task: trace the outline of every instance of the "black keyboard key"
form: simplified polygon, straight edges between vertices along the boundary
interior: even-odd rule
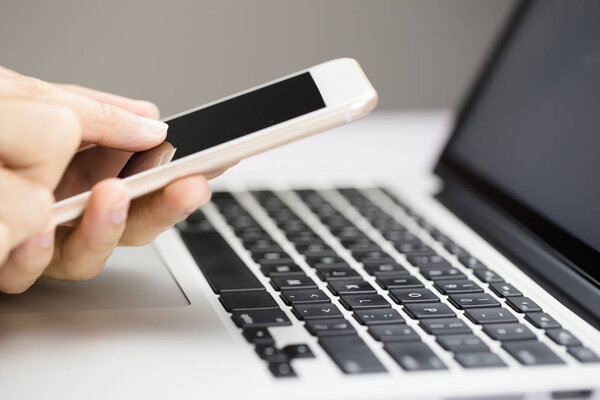
[[[509,297],[522,296],[522,293],[518,290],[511,284],[507,283],[496,282],[490,284],[491,290],[499,296],[502,297]]]
[[[562,326],[558,322],[547,313],[539,312],[529,313],[525,314],[525,319],[537,328],[544,329],[559,328]]]
[[[365,309],[378,308],[389,308],[391,307],[389,303],[385,298],[378,294],[355,294],[351,295],[341,295],[341,302],[346,309],[351,310]]]
[[[477,269],[475,270],[474,271],[474,275],[480,280],[485,283],[505,282],[503,278],[493,271],[486,269]]]
[[[244,336],[250,343],[255,344],[274,344],[274,339],[266,328],[247,328],[242,331]]]
[[[232,314],[232,318],[238,327],[244,328],[248,328],[276,326],[284,326],[291,325],[291,321],[289,319],[281,309],[261,309],[259,310],[235,311]]]
[[[285,232],[286,233],[294,233],[302,231],[305,231],[310,229],[305,223],[298,219],[297,220],[293,220],[285,221],[284,223],[278,224],[279,228]]]
[[[294,313],[299,319],[304,320],[314,319],[329,318],[338,318],[342,317],[340,310],[334,305],[330,303],[319,303],[315,304],[296,304],[292,305],[292,309]]]
[[[390,290],[390,295],[395,302],[399,304],[415,303],[430,302],[439,302],[439,298],[435,294],[429,290],[424,288],[415,288],[413,289],[394,289]]]
[[[363,262],[367,262],[370,260],[376,260],[376,262],[380,260],[389,260],[389,262],[393,262],[393,260],[388,253],[382,250],[378,250],[376,251],[356,251],[352,253],[353,257],[359,261]]]
[[[418,303],[416,304],[408,304],[404,306],[404,310],[414,319],[434,318],[442,318],[455,317],[456,315],[446,304],[438,303]]]
[[[408,371],[439,370],[447,369],[443,363],[433,352],[427,345],[421,342],[411,342],[407,343],[397,342],[392,342],[384,344],[384,348],[397,363],[404,369]]]
[[[349,266],[343,259],[337,256],[325,256],[323,257],[319,256],[314,257],[306,257],[306,261],[311,267],[324,266],[330,265],[331,266]]]
[[[261,271],[264,275],[269,277],[278,276],[303,275],[304,275],[304,271],[297,265],[293,263],[288,264],[279,264],[265,265],[261,266]]]
[[[444,245],[444,248],[451,254],[458,256],[467,256],[469,255],[467,251],[465,249],[454,243],[448,243]]]
[[[428,280],[452,280],[461,279],[466,277],[461,271],[455,268],[432,268],[430,269],[421,270],[421,274]]]
[[[580,346],[582,345],[581,341],[574,336],[571,332],[565,329],[559,328],[553,329],[546,329],[546,335],[552,339],[556,343],[565,346],[569,347],[574,346]]]
[[[290,258],[286,258],[276,259],[278,258],[270,259],[264,258],[260,260],[259,259],[259,264],[264,267],[270,266],[273,265],[287,265],[294,264],[294,261]]]
[[[254,248],[258,249],[261,248],[270,248],[274,246],[279,246],[275,241],[269,238],[265,238],[261,239],[255,239],[243,240],[243,244],[245,247],[249,249]]]
[[[387,290],[395,288],[413,288],[424,287],[423,283],[416,278],[412,276],[387,276],[381,275],[376,277],[376,281],[382,288]]]
[[[538,312],[542,311],[541,307],[534,302],[528,297],[514,297],[510,298],[507,298],[506,303],[517,312],[521,313]]]
[[[228,312],[235,310],[249,310],[254,309],[279,308],[276,302],[268,292],[255,290],[251,290],[249,291],[241,291],[225,292],[221,293],[219,300]]]
[[[422,243],[399,243],[395,245],[397,251],[406,255],[407,256],[431,256],[436,255],[436,252],[428,246]]]
[[[413,265],[422,268],[446,268],[451,267],[451,264],[441,256],[436,254],[432,256],[415,256],[407,257],[407,260]]]
[[[405,341],[419,341],[421,340],[419,336],[412,327],[402,324],[387,324],[383,325],[371,325],[368,330],[368,332],[375,340],[384,342]]]
[[[307,329],[312,335],[320,337],[325,336],[350,335],[356,334],[356,331],[348,321],[342,318],[333,318],[331,319],[317,319],[307,320],[305,325]]]
[[[489,351],[488,346],[477,336],[473,334],[465,334],[461,335],[446,335],[437,337],[437,341],[444,349],[454,353],[475,352],[485,352]]]
[[[300,253],[306,257],[332,257],[337,255],[337,251],[336,253],[333,249],[326,249],[328,250],[318,251],[311,251],[307,250]]]
[[[472,321],[477,324],[482,324],[507,323],[518,322],[517,318],[509,311],[503,308],[499,307],[493,307],[495,308],[466,309],[465,315]]]
[[[283,353],[290,359],[314,358],[316,358],[314,354],[311,350],[308,345],[304,344],[291,344],[282,348]]]
[[[491,295],[487,293],[469,293],[467,294],[453,294],[449,295],[450,302],[458,308],[461,309],[482,308],[499,307],[500,303]]]
[[[463,255],[465,256],[460,256],[458,259],[465,267],[476,270],[477,269],[487,269],[487,268],[481,261],[474,257],[469,255]]]
[[[420,239],[413,234],[409,232],[405,229],[389,229],[382,232],[382,235],[388,240],[394,243],[413,243],[420,242]]]
[[[382,251],[379,245],[367,238],[361,238],[363,239],[348,241],[350,240],[346,240],[342,243],[351,253],[360,252],[367,252]]]
[[[280,349],[279,349],[272,344],[260,344],[255,346],[255,350],[261,359],[271,362],[284,362],[288,361],[287,355]]]
[[[382,263],[378,262],[364,262],[364,269],[368,274],[377,276],[382,275],[392,275],[396,276],[401,275],[409,275],[408,271],[403,267],[399,264],[395,262],[386,262]]]
[[[565,363],[544,344],[535,340],[522,341],[506,342],[502,344],[503,348],[520,363],[527,366],[554,364],[561,364]]]
[[[271,278],[271,283],[273,287],[277,290],[290,289],[302,289],[317,288],[316,283],[310,278],[306,276],[297,275],[293,276],[276,276]]]
[[[330,281],[328,285],[329,290],[335,295],[337,296],[345,294],[359,294],[376,293],[375,288],[369,283],[365,281],[361,280],[359,281],[353,281],[349,282],[345,281]]]
[[[326,281],[339,281],[358,280],[362,280],[362,276],[355,270],[349,267],[323,266],[316,268],[317,274],[321,280]]]
[[[321,303],[330,303],[330,298],[322,290],[318,289],[287,289],[282,291],[281,297],[287,305],[296,304]]]
[[[457,318],[438,318],[436,319],[424,319],[420,321],[420,325],[427,333],[438,336],[439,335],[448,335],[465,334],[472,333],[472,331],[465,322]]]
[[[257,228],[247,228],[241,231],[235,233],[242,240],[254,240],[269,239],[270,237],[265,231],[260,228],[256,227]]]
[[[182,231],[181,236],[214,292],[219,293],[224,291],[243,290],[263,290],[264,286],[262,284],[233,250],[225,240],[216,232],[188,233]]]
[[[519,323],[510,323],[506,324],[489,324],[483,326],[483,332],[484,332],[493,339],[503,341],[527,340],[536,338],[536,335],[524,325]]]
[[[304,245],[308,245],[312,244],[316,242],[323,242],[314,232],[310,231],[302,231],[304,232],[299,232],[291,234],[285,235],[289,240],[297,246]]]
[[[259,226],[255,220],[251,217],[247,215],[240,215],[230,218],[228,218],[228,223],[236,230],[251,227]]]
[[[273,251],[266,251],[260,250],[255,252],[251,254],[253,259],[257,262],[261,263],[264,262],[268,262],[286,260],[290,259],[289,255],[281,249]]]
[[[585,347],[569,347],[567,350],[571,355],[579,361],[583,363],[589,363],[600,362],[600,358],[590,349]]]
[[[315,240],[309,243],[302,243],[295,246],[297,251],[300,253],[308,252],[309,253],[314,253],[326,251],[331,249],[326,243],[319,239],[315,239]]]
[[[475,293],[479,293],[483,292],[483,289],[475,283],[466,279],[461,280],[439,280],[435,282],[434,286],[443,294],[449,295],[450,294]]]
[[[352,335],[342,336],[323,337],[319,339],[319,343],[325,351],[345,374],[375,373],[387,372],[385,368],[359,336]]]
[[[356,246],[356,251],[360,248],[366,248],[366,247],[370,248],[374,246],[379,247],[375,242],[366,236],[358,238],[345,239],[340,241],[344,247],[353,252],[353,247]]]
[[[506,367],[505,362],[497,355],[493,353],[487,352],[480,352],[476,353],[459,353],[455,354],[455,358],[457,362],[465,368],[469,369],[474,368],[487,368]]]
[[[295,372],[287,361],[282,362],[270,362],[268,365],[269,370],[270,370],[274,377],[280,378],[295,377],[297,376]]]
[[[369,326],[372,325],[386,324],[393,323],[398,324],[405,323],[404,318],[400,315],[398,311],[393,309],[369,309],[367,310],[358,310],[354,312],[354,317],[360,324]]]

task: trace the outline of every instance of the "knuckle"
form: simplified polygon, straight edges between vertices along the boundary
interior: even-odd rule
[[[79,145],[81,141],[81,126],[79,118],[74,111],[67,107],[61,106],[53,106],[51,121],[53,133],[53,141],[58,147],[58,148],[66,151],[73,152]]]
[[[23,226],[30,235],[40,230],[44,226],[51,216],[52,209],[54,202],[54,197],[51,191],[41,185],[33,184],[28,191],[26,200],[23,203],[23,205],[20,210],[23,218],[22,222]]]
[[[25,90],[31,95],[37,97],[46,98],[51,97],[54,92],[54,88],[52,85],[37,78],[26,76],[17,78],[22,80],[25,86]]]
[[[102,119],[103,120],[107,121],[111,121],[115,119],[119,116],[117,109],[113,106],[109,104],[100,102],[98,104],[99,110],[99,114]]]

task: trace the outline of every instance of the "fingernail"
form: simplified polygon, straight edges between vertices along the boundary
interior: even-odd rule
[[[144,117],[139,117],[142,122],[142,126],[145,132],[151,135],[161,137],[165,137],[168,129],[168,125],[161,121],[148,118]]]
[[[43,232],[37,235],[37,242],[39,247],[43,249],[45,249],[49,248],[52,244],[54,240],[55,228],[54,222],[50,222]]]
[[[171,149],[164,152],[161,158],[160,164],[158,165],[163,165],[171,161],[176,151],[176,148],[172,149]]]
[[[198,208],[188,208],[190,209],[186,209],[182,214],[182,216],[186,217],[190,215],[195,212]]]
[[[120,225],[125,222],[127,217],[129,201],[130,200],[126,199],[121,202],[116,206],[109,212],[109,218],[112,223],[116,225]]]

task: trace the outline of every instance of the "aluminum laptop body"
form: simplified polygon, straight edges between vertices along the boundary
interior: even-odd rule
[[[459,116],[454,132],[433,173],[405,173],[373,167],[382,163],[356,157],[355,166],[342,171],[267,169],[260,173],[233,172],[215,181],[213,200],[186,221],[161,235],[152,245],[116,251],[99,277],[82,283],[42,280],[22,296],[0,296],[0,393],[6,399],[53,398],[392,399],[485,399],[600,398],[600,265],[598,255],[598,160],[600,122],[591,105],[599,102],[598,3],[546,1],[521,4]],[[330,165],[345,159],[332,145],[361,154],[360,144],[343,146],[344,129],[331,133],[330,149],[317,154]],[[327,134],[303,143],[320,144]],[[371,129],[367,119],[355,125]]]

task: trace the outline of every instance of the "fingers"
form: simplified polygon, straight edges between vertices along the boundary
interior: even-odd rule
[[[0,66],[0,76],[19,76],[21,75],[16,72],[7,68]]]
[[[129,197],[125,184],[117,179],[108,179],[94,186],[88,205],[79,225],[63,237],[59,237],[59,245],[56,250],[54,258],[44,274],[54,278],[63,279],[82,280],[91,278],[99,273],[104,266],[106,261],[116,247],[125,228],[129,204]]]
[[[153,119],[138,116],[122,108],[109,104],[103,103],[86,96],[74,93],[73,92],[34,78],[21,76],[0,76],[0,95],[8,97],[16,97],[33,99],[60,104],[70,108],[78,115],[82,128],[82,141],[122,150],[135,151],[144,150],[155,146],[162,142],[166,136],[168,126],[164,123]]]
[[[0,164],[34,181],[51,188],[55,186],[61,177],[69,161],[75,152],[81,140],[81,127],[77,116],[69,109],[64,106],[20,99],[0,99]]]
[[[11,252],[10,257],[4,265],[0,264],[0,291],[11,294],[23,292],[33,284],[43,272],[51,260],[54,248],[54,237],[55,229],[53,225],[43,230],[44,231],[30,238]]]
[[[130,209],[130,214],[126,229],[120,242],[121,245],[132,246],[142,245],[150,242],[160,233],[182,220],[210,199],[210,189],[205,178],[199,175],[179,179],[170,184],[162,190],[148,195],[134,201]]]
[[[54,84],[59,87],[68,91],[91,98],[99,102],[113,105],[122,108],[140,116],[155,119],[159,119],[159,111],[157,106],[150,102],[142,100],[136,100],[109,93],[99,91],[72,84]]]
[[[5,253],[33,234],[41,231],[50,220],[54,198],[50,190],[13,172],[0,168],[0,187],[2,191],[0,198],[0,219],[1,231],[6,231],[3,235],[0,231],[0,249],[4,246]],[[3,246],[2,239],[8,243]]]

